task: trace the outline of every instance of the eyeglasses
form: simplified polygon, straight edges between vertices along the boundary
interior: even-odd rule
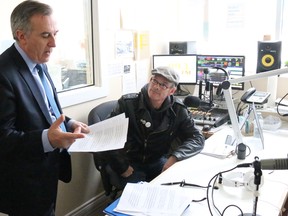
[[[169,89],[167,88],[171,88],[169,87],[165,84],[164,83],[160,83],[157,79],[153,78],[151,78],[150,82],[154,85],[159,85],[160,88],[164,90]]]

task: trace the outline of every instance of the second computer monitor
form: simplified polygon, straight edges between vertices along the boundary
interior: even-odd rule
[[[227,79],[233,79],[241,77],[245,75],[245,56],[239,55],[240,56],[234,55],[197,55],[197,76],[198,84],[200,80],[204,81],[208,81],[216,85],[221,83]],[[236,83],[232,85],[232,89],[244,90],[244,83]]]

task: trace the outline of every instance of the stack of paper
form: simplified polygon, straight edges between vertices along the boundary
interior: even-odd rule
[[[71,145],[68,151],[71,152],[97,152],[110,150],[119,149],[123,148],[125,143],[127,139],[128,125],[128,118],[125,118],[125,113],[119,115],[89,126],[90,130],[90,134],[85,134],[85,138],[77,139],[75,143]]]
[[[156,185],[147,183],[128,183],[125,188],[123,192],[119,201],[116,207],[113,211],[128,215],[139,216],[159,216],[163,215],[168,216],[181,216],[187,207],[190,205],[192,198],[189,189],[188,191],[181,187],[167,186]]]

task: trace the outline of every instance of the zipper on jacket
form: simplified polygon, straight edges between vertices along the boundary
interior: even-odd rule
[[[146,153],[145,153],[147,146],[147,139],[145,139],[144,142],[144,152],[142,160],[143,164],[144,163],[146,159]]]

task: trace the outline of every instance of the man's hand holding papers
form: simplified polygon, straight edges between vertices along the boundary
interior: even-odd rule
[[[125,143],[127,139],[128,125],[128,118],[125,118],[125,113],[119,115],[97,123],[89,126],[90,130],[90,134],[85,134],[85,138],[77,139],[75,143],[71,145],[68,151],[71,152],[98,152],[112,150],[119,149],[123,148]]]

